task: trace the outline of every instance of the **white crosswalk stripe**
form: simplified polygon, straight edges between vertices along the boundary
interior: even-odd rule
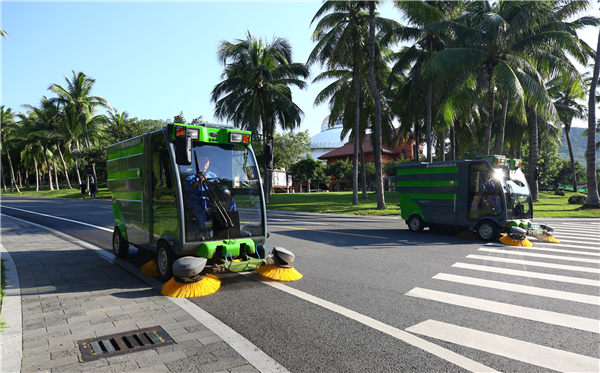
[[[600,280],[594,280],[576,277],[557,275],[545,273],[511,269],[500,267],[496,267],[457,262],[451,266],[454,267],[478,271],[495,273],[516,276],[540,279],[554,281],[591,286],[600,287]]]
[[[502,290],[540,296],[596,305],[600,305],[600,297],[596,296],[549,289],[504,282],[451,274],[443,273],[439,273],[432,277],[435,279],[471,285]]]
[[[600,264],[600,260],[596,259],[581,258],[568,256],[549,255],[545,254],[533,253],[517,250],[496,249],[492,248],[483,247],[477,250],[480,251],[498,253],[508,255],[513,255],[534,257],[550,259],[556,259],[564,261],[570,261],[586,263]]]
[[[511,304],[457,294],[415,287],[405,294],[410,296],[454,305],[488,312],[510,316],[550,324],[581,330],[596,333],[600,333],[600,323],[595,319],[588,318],[561,313],[528,307],[519,306]]]
[[[436,290],[416,286],[405,294],[411,297],[493,314],[512,317],[529,322],[542,323],[547,328],[564,327],[596,335],[590,342],[600,334],[600,317],[583,317],[600,313],[600,231],[586,222],[585,224],[552,225],[555,229],[555,235],[562,243],[553,243],[532,239],[533,247],[515,247],[491,243],[479,248],[478,252],[485,255],[469,254],[465,257],[473,262],[458,262],[451,265],[461,273],[442,272],[434,275]],[[465,317],[459,326],[439,320],[426,320],[410,327],[405,331],[501,356],[547,369],[562,371],[600,371],[600,361],[598,357],[553,348],[561,345],[554,342],[552,347],[487,332],[479,327],[471,328],[463,324],[473,318],[477,319],[476,325],[481,325],[478,314],[464,311]],[[547,307],[539,306],[544,298],[554,299]],[[525,279],[537,279],[533,285]],[[577,307],[572,306],[573,302],[580,303]],[[485,288],[485,292],[474,290]],[[453,288],[447,292],[444,287]]]
[[[405,329],[409,332],[487,352],[549,369],[568,372],[600,372],[600,360],[595,358],[544,346],[512,338],[505,337],[481,331],[433,320],[428,320]]]
[[[600,274],[600,268],[578,266],[559,264],[554,263],[533,261],[517,259],[488,256],[469,254],[466,258],[482,260],[489,261],[504,262],[505,263],[518,264],[526,266],[532,266],[565,270],[581,272]]]

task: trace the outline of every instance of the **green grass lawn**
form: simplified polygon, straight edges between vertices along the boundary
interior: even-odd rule
[[[22,189],[20,194],[16,192],[9,192],[5,193],[1,190],[0,195],[17,196],[47,197],[60,198],[81,198],[81,191],[78,189],[70,189],[61,186],[61,190],[41,190],[36,192],[35,190],[29,190],[29,191]],[[110,199],[111,196],[107,188],[100,188],[96,194],[96,199]],[[86,198],[89,199],[90,198],[89,194],[86,194]]]
[[[385,192],[387,210],[377,210],[376,196],[374,192],[368,193],[368,198],[364,199],[359,196],[359,205],[352,205],[352,192],[322,192],[320,193],[276,193],[271,196],[271,200],[267,207],[270,210],[286,210],[291,211],[342,214],[400,216],[400,210],[398,206],[398,192]],[[559,217],[600,218],[600,209],[588,209],[578,205],[568,204],[568,198],[576,193],[566,192],[566,196],[557,196],[550,192],[540,192],[540,201],[534,203],[534,217]],[[63,188],[55,191],[44,190],[39,192],[31,191],[22,191],[20,195],[26,196],[74,198],[81,198],[80,190]],[[100,188],[96,197],[100,199],[111,199],[110,194],[106,188]],[[18,195],[15,191],[0,195]]]

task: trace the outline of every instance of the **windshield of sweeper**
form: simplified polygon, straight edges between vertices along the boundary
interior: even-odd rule
[[[264,231],[259,174],[250,149],[246,146],[236,145],[196,145],[193,149],[192,164],[188,166],[179,165],[183,194],[185,225],[185,236],[187,242],[249,237],[256,236],[264,236]]]
[[[529,212],[531,195],[526,178],[520,168],[508,171],[508,176],[505,182],[505,188],[507,192],[507,208],[509,213],[509,217],[518,217]]]

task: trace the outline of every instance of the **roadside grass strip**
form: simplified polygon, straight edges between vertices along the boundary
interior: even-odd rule
[[[531,295],[551,298],[589,304],[600,306],[600,297],[591,295],[556,290],[517,284],[471,277],[444,273],[439,273],[432,277],[434,279],[458,283],[482,287],[514,292]]]
[[[600,360],[595,358],[549,347],[468,328],[434,320],[427,320],[405,329],[406,331],[451,343],[505,357],[552,370],[568,372],[600,372]]]
[[[600,268],[568,265],[545,262],[532,261],[526,260],[498,257],[470,254],[465,257],[467,258],[488,261],[492,261],[515,264],[523,265],[528,266],[533,266],[565,270],[598,274],[600,274]]]
[[[477,310],[514,317],[518,318],[576,329],[594,333],[600,333],[600,322],[594,319],[577,316],[521,306],[451,293],[416,287],[404,294],[412,297],[430,300]]]
[[[252,274],[244,274],[248,276],[252,276],[262,283],[319,306],[365,325],[395,338],[401,341],[418,348],[465,369],[472,372],[495,372],[495,370],[487,366],[458,354],[452,351],[407,332],[384,323],[367,316],[304,292],[278,282],[263,280],[257,276]]]
[[[553,259],[565,261],[569,261],[587,263],[591,263],[600,265],[600,260],[596,259],[578,258],[579,257],[564,256],[552,255],[533,253],[523,251],[515,250],[511,250],[497,249],[484,247],[477,250],[480,251],[496,253],[508,255],[515,255],[529,257],[536,257],[540,258]]]
[[[488,272],[514,276],[540,279],[582,285],[600,287],[600,281],[596,280],[567,276],[557,275],[538,272],[534,272],[512,269],[501,267],[497,267],[473,264],[457,262],[452,265],[452,267],[465,269],[484,272]]]

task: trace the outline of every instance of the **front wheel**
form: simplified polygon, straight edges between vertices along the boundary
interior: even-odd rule
[[[478,224],[477,229],[478,234],[481,239],[485,241],[492,241],[496,239],[498,235],[499,230],[497,224],[493,222],[488,220],[484,220]]]
[[[415,214],[410,216],[407,223],[410,231],[415,232],[419,232],[423,231],[424,227],[424,223],[421,217],[420,216]]]
[[[160,241],[157,248],[156,255],[156,259],[157,267],[160,279],[164,281],[169,280],[172,276],[172,268],[174,257],[171,249],[168,244],[164,241]]]
[[[118,227],[114,228],[112,243],[113,247],[113,251],[116,257],[124,259],[128,256],[129,248],[129,244],[122,236]]]

